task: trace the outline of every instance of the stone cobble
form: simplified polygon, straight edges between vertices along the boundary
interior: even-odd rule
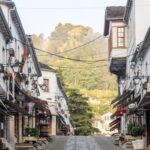
[[[69,138],[65,147],[65,150],[101,150],[98,146],[93,137],[88,136],[88,137],[83,136],[77,137],[73,136]]]
[[[115,146],[112,141],[110,137],[102,136],[96,136],[98,137],[92,136],[56,136],[55,140],[53,142],[49,143],[47,149],[45,150],[122,150],[119,146]]]

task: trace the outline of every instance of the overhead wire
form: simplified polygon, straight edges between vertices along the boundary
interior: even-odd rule
[[[31,47],[38,51],[49,54],[49,55],[57,57],[61,59],[62,59],[78,62],[87,63],[88,64],[100,62],[105,62],[111,60],[109,59],[105,59],[91,60],[86,60],[78,59],[67,57],[62,56],[54,53],[52,53],[49,51],[34,47]],[[71,49],[68,50],[75,50],[79,48],[83,47],[91,43],[91,41],[90,41],[86,43],[85,43],[82,45],[80,45]],[[26,46],[30,47],[31,46],[26,43],[22,41],[15,38],[14,37],[15,40],[21,43]],[[130,57],[130,56],[135,54],[137,52],[130,54],[125,57]],[[92,40],[93,43],[96,39],[102,37],[100,36]],[[122,54],[124,54],[123,52]]]
[[[65,52],[54,53],[56,54],[60,54],[67,53],[80,48],[90,44],[94,42],[104,36],[102,35],[99,36],[94,39],[83,44],[73,48],[63,51]]]
[[[52,53],[50,52],[39,48],[33,47],[35,50],[46,53],[52,56],[58,57],[59,58],[73,61],[85,63],[94,63],[104,61],[106,61],[106,59],[93,60],[94,61],[90,60],[85,60],[72,58],[66,57],[59,55],[58,55],[54,53]],[[31,46],[26,43],[18,39],[14,38],[15,40],[21,43],[26,46],[30,47]],[[77,47],[73,48],[75,49],[79,48]],[[80,46],[81,48],[81,45]]]
[[[78,67],[66,66],[62,66],[49,64],[50,66],[55,68],[55,67],[59,69],[78,69],[76,70],[80,69],[84,69],[88,67],[88,69],[91,68],[99,68],[103,66],[104,67],[105,66],[109,66],[107,65],[97,66],[93,66],[89,67],[89,66],[82,67]]]
[[[37,7],[27,7],[29,8],[25,7],[18,7],[18,9],[25,10],[83,10],[96,9],[101,9],[106,8],[106,6],[103,6],[99,7],[42,7],[44,8],[40,7],[35,8]]]
[[[97,6],[89,7],[25,7],[19,6],[18,9],[23,10],[88,10],[92,9],[90,10],[99,9],[104,9],[108,6],[101,6],[95,7]],[[148,4],[139,5],[135,5],[133,6],[142,7],[149,6],[150,4],[150,3],[146,3]],[[128,7],[127,5],[126,7]]]

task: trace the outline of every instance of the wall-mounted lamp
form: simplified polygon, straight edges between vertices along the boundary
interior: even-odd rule
[[[137,105],[134,103],[130,103],[132,104],[128,105],[128,108],[131,110],[135,109],[136,107],[137,109]]]

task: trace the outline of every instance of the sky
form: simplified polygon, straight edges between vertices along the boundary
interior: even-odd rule
[[[58,23],[70,23],[78,25],[89,26],[96,32],[102,33],[103,31],[105,10],[106,6],[115,6],[126,5],[126,0],[14,0],[15,3],[20,16],[26,33],[31,35],[33,34],[37,34],[44,33],[45,36],[48,36],[54,30]]]

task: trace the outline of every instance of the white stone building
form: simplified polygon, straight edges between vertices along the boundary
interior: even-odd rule
[[[146,146],[150,145],[150,122],[149,124],[150,117],[149,113],[150,107],[149,95],[150,87],[149,76],[150,78],[150,72],[149,68],[150,62],[150,44],[149,46],[150,40],[150,28],[149,30],[150,22],[149,18],[150,16],[150,2],[147,0],[127,0],[127,4],[124,12],[122,15],[122,21],[126,28],[126,34],[125,38],[126,44],[126,48],[127,50],[125,60],[126,68],[124,68],[124,75],[117,74],[119,69],[119,65],[122,61],[121,59],[113,64],[113,58],[114,56],[110,53],[110,71],[116,74],[120,77],[118,81],[120,97],[119,95],[112,103],[117,110],[114,115],[121,117],[121,132],[126,134],[128,124],[135,122],[140,125],[142,125],[145,129],[145,144]],[[109,35],[109,44],[113,45],[117,38],[116,36],[111,39]],[[109,25],[105,24],[105,29],[111,33],[111,28],[108,29]],[[116,10],[112,10],[110,14],[114,14]],[[118,70],[113,70],[114,65],[118,66],[114,69]],[[122,52],[121,55],[126,53]],[[122,7],[122,12],[124,9]],[[112,63],[112,70],[111,68]],[[116,72],[113,71],[118,71]]]
[[[25,109],[29,109],[29,103],[33,102],[34,97],[37,97],[39,93],[36,81],[41,74],[40,70],[32,42],[31,37],[25,35],[25,33],[20,19],[14,3],[10,0],[0,0],[0,144],[0,148],[4,148],[14,149],[16,143],[20,143],[23,142],[24,131],[27,124],[26,124],[29,120],[33,120],[30,126],[35,127],[35,117],[29,119],[28,114],[30,113]],[[36,112],[32,112],[33,114]],[[26,117],[23,115],[27,115]]]
[[[140,121],[141,122],[137,121],[138,123],[143,125],[145,128],[145,135],[146,140],[145,144],[146,146],[150,145],[150,131],[149,133],[150,128],[149,119],[150,121],[149,112],[150,105],[149,98],[149,93],[150,87],[149,83],[150,69],[149,71],[150,59],[149,39],[150,29],[149,31],[150,24],[150,20],[148,19],[150,16],[150,2],[146,0],[141,1],[139,0],[128,0],[126,8],[127,8],[125,14],[125,21],[128,27],[128,49],[127,70],[127,77],[126,84],[127,84],[126,88],[128,88],[133,89],[134,93],[134,98],[130,98],[130,104],[134,104],[135,106],[135,114],[131,115],[130,121],[131,121],[135,120],[133,118],[138,116]],[[140,116],[136,114],[141,114]]]
[[[118,103],[120,99],[121,96],[124,95],[124,82],[126,79],[126,66],[127,48],[127,27],[124,21],[124,19],[125,7],[119,6],[113,6],[111,7],[107,7],[106,9],[105,18],[104,35],[107,39],[108,37],[108,48],[109,54],[108,59],[109,57],[109,61],[110,67],[109,65],[110,72],[116,75],[118,83],[118,97],[111,103],[116,107],[115,105],[118,105]],[[110,130],[115,130],[116,128],[120,130],[120,132],[124,132],[124,127],[125,117],[123,116],[114,116],[114,121],[113,119],[112,125]]]
[[[70,121],[70,114],[68,108],[68,99],[66,95],[59,79],[57,76],[56,71],[48,66],[40,63],[42,73],[42,77],[39,78],[39,83],[46,85],[44,90],[40,90],[40,94],[39,98],[48,102],[49,108],[50,109],[52,118],[51,119],[51,130],[50,134],[54,135],[63,134],[62,128],[67,128],[64,130],[70,130],[70,132],[74,133],[74,130],[72,125]]]

